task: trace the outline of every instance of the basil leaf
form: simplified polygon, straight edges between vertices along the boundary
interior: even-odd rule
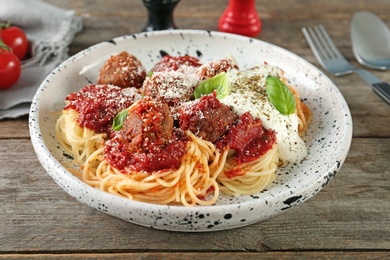
[[[112,127],[115,131],[119,131],[123,126],[125,120],[128,114],[128,110],[126,109],[125,109],[120,112],[114,117]]]
[[[207,79],[202,82],[195,88],[194,95],[195,99],[199,99],[202,95],[206,95],[212,93],[215,89],[217,96],[218,99],[222,99],[228,95],[230,90],[229,86],[228,85],[228,80],[227,76],[225,72],[223,72],[211,78]]]
[[[291,90],[285,85],[283,81],[276,77],[269,76],[266,80],[266,91],[268,98],[275,107],[280,113],[284,115],[288,115],[294,113],[296,108],[295,98]]]

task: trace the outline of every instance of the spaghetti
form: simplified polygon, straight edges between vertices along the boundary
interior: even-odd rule
[[[185,59],[169,58],[169,65],[164,71],[164,59],[155,66],[159,69],[144,79],[143,87],[134,92],[102,81],[100,85],[87,85],[78,92],[70,94],[66,99],[67,103],[63,112],[56,122],[56,135],[65,152],[73,157],[80,170],[70,167],[71,172],[90,186],[112,194],[133,200],[156,204],[194,206],[215,204],[221,192],[232,195],[249,195],[262,191],[274,180],[277,167],[282,161],[279,155],[281,151],[277,132],[271,127],[265,127],[262,119],[250,110],[240,113],[240,108],[230,105],[228,100],[217,100],[215,92],[203,95],[200,99],[193,100],[187,96],[205,78],[224,72],[237,70],[236,66],[218,66],[218,61],[206,66],[185,55]],[[310,111],[293,88],[289,86],[297,103],[294,117],[297,123],[295,131],[301,135],[306,131],[310,118]],[[179,82],[178,73],[191,73],[191,81]],[[185,97],[178,96],[174,88],[184,88]],[[175,93],[174,102],[168,97],[164,89]],[[118,123],[116,119],[120,121],[118,129],[113,131],[112,124]],[[165,93],[164,95],[153,94],[141,96],[140,93]],[[151,87],[161,89],[151,92]],[[194,80],[196,74],[199,81]],[[173,66],[172,61],[178,62]],[[169,82],[169,86],[164,83]]]

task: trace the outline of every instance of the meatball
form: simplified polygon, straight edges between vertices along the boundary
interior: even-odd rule
[[[100,74],[98,80],[98,84],[110,84],[118,86],[122,88],[126,88],[130,87],[141,88],[143,83],[146,77],[146,71],[141,62],[133,55],[126,52],[121,52],[119,55],[112,56],[108,59],[100,70]]]
[[[241,151],[252,141],[257,137],[264,135],[265,130],[260,119],[258,118],[254,118],[249,112],[245,112],[239,119],[236,125],[231,128],[223,140],[216,145],[220,148],[223,147],[228,147],[237,151]]]
[[[173,119],[170,113],[168,105],[163,102],[156,101],[148,97],[145,97],[129,109],[129,113],[121,130],[121,134],[123,138],[129,141],[128,148],[129,152],[154,152],[164,146],[168,141],[172,139],[173,123]]]
[[[235,151],[235,161],[239,164],[252,161],[260,157],[270,150],[276,142],[276,133],[272,130],[266,130],[263,126],[260,118],[254,118],[249,111],[241,115],[236,125],[232,126],[222,140],[217,142],[216,147],[219,149],[229,148]],[[231,172],[227,175],[234,176],[233,172]]]
[[[194,90],[200,80],[196,76],[192,74],[187,75],[176,71],[170,71],[168,72],[156,72],[150,77],[146,79],[143,86],[144,90],[144,95],[152,97],[157,99],[161,99],[167,102],[175,116],[176,112],[175,112],[178,107],[182,102],[186,102],[192,99]]]
[[[121,171],[126,169],[149,172],[172,169],[178,169],[181,165],[181,159],[186,153],[188,138],[182,130],[173,128],[173,119],[170,113],[168,105],[163,102],[155,100],[149,97],[145,97],[129,108],[128,114],[121,129],[106,143],[104,150],[104,157],[111,166]]]
[[[223,72],[226,72],[232,69],[238,69],[238,66],[234,64],[234,62],[230,59],[220,59],[222,60],[214,61],[210,62],[203,65],[196,69],[195,74],[202,80],[204,80],[215,76]]]
[[[189,130],[197,136],[203,139],[214,143],[219,140],[234,123],[238,117],[228,106],[220,102],[216,97],[216,93],[215,92],[211,94],[202,96],[200,99],[183,104],[179,109],[179,122],[181,130]]]
[[[195,57],[189,56],[188,55],[175,57],[175,56],[166,55],[158,62],[155,65],[152,69],[153,72],[174,71],[179,71],[185,73],[191,73],[195,71],[195,69],[202,65],[201,61]]]

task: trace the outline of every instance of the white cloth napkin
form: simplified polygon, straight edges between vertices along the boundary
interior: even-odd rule
[[[21,77],[15,85],[8,89],[4,90],[0,90],[0,119],[7,118],[15,118],[29,113],[31,102],[39,86],[51,71],[64,60],[68,58],[68,46],[72,41],[76,33],[82,30],[82,26],[81,17],[76,16],[74,12],[70,10],[65,10],[39,0],[0,0],[0,21],[5,22],[10,21],[13,25],[21,27],[25,32],[30,43],[32,51],[32,57],[22,62],[22,70]]]

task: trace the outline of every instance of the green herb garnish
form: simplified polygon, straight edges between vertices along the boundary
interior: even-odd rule
[[[296,104],[294,95],[289,88],[285,85],[283,81],[276,77],[269,76],[266,80],[266,90],[268,97],[271,102],[280,113],[284,115],[288,115],[294,113],[296,108]]]
[[[212,93],[215,89],[217,96],[218,99],[222,99],[227,96],[230,90],[228,83],[228,78],[225,72],[223,72],[211,78],[207,79],[202,82],[195,88],[194,95],[195,99],[199,99],[202,95],[206,95]]]
[[[120,112],[114,117],[112,127],[115,131],[119,131],[123,126],[125,120],[128,114],[128,110],[126,109],[125,109]]]

